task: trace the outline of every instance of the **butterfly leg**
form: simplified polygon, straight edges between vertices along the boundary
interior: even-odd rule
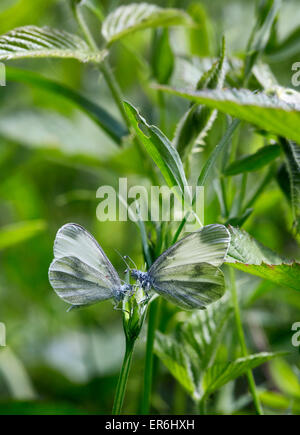
[[[121,308],[120,309],[118,305],[119,303],[120,302],[116,302],[113,307],[114,310],[125,312],[129,314],[130,316],[130,312],[128,310]]]

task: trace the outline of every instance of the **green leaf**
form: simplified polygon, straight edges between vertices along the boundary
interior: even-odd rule
[[[296,373],[292,369],[288,363],[282,358],[278,358],[270,364],[270,371],[272,375],[272,378],[278,388],[284,393],[291,397],[295,398],[299,400],[300,398],[300,385],[298,377]]]
[[[270,145],[264,147],[260,149],[255,153],[251,155],[242,157],[232,163],[225,169],[224,174],[227,175],[234,175],[243,173],[247,172],[256,171],[262,168],[278,157],[280,154],[280,145]]]
[[[282,139],[281,142],[286,158],[289,177],[290,185],[290,195],[292,207],[294,223],[296,234],[299,234],[300,230],[300,150],[299,146],[292,142]]]
[[[202,382],[204,374],[214,362],[216,354],[220,344],[229,318],[233,310],[229,305],[228,298],[226,297],[211,305],[205,310],[196,312],[180,324],[176,337],[171,337],[158,332],[156,336],[155,348],[155,352],[170,372],[192,397],[196,401],[200,400],[203,394]]]
[[[157,331],[156,335],[155,344],[155,353],[161,360],[170,372],[175,378],[186,390],[191,396],[194,396],[196,389],[193,379],[192,373],[190,369],[189,362],[187,356],[182,348],[177,341],[173,338],[167,336]]]
[[[291,58],[296,55],[299,55],[300,51],[300,27],[298,27],[293,31],[284,39],[268,50],[265,51],[268,56],[268,61],[273,62],[281,62]]]
[[[281,5],[281,0],[269,0],[260,2],[257,11],[257,17],[256,24],[252,32],[248,43],[247,50],[247,55],[245,61],[245,76],[247,80],[251,72],[252,68],[260,54],[263,53],[268,41],[273,24],[280,9]]]
[[[229,126],[221,140],[213,150],[203,167],[197,182],[197,186],[204,186],[209,175],[216,162],[218,157],[230,142],[233,135],[240,123],[236,118]]]
[[[294,140],[300,144],[300,132],[299,128],[300,120],[300,103],[289,103],[285,101],[277,95],[268,95],[264,93],[254,93],[246,89],[208,90],[201,91],[179,90],[164,86],[159,86],[159,89],[163,90],[172,94],[180,96],[201,104],[205,104],[210,107],[255,125],[263,129]]]
[[[188,8],[188,12],[191,16],[195,23],[195,28],[189,29],[189,35],[190,51],[192,55],[196,55],[201,57],[205,57],[210,55],[210,49],[211,31],[210,33],[211,28],[205,9],[201,3],[192,3]]]
[[[0,60],[7,60],[29,58],[73,58],[83,62],[91,62],[100,63],[106,55],[106,51],[95,52],[91,50],[83,39],[75,35],[62,30],[55,29],[48,27],[24,26],[13,30],[5,34],[0,37]]]
[[[218,363],[214,364],[206,373],[203,382],[203,388],[205,392],[205,397],[211,394],[229,382],[247,373],[248,371],[253,369],[278,356],[278,353],[273,353],[261,352],[263,353],[253,354],[246,357],[240,358],[232,362],[222,364]]]
[[[283,258],[278,255],[254,239],[246,232],[237,228],[229,227],[229,229],[231,236],[231,242],[226,260],[226,264],[233,266],[238,269],[271,281],[284,286],[290,287],[297,290],[300,290],[300,263]]]
[[[160,170],[167,183],[170,187],[178,186],[182,194],[184,194],[184,189],[188,184],[181,160],[176,150],[165,135],[156,127],[147,123],[147,122],[131,104],[125,101],[125,109],[134,130],[146,149],[152,159]]]
[[[172,74],[174,67],[174,57],[172,49],[170,44],[169,35],[168,29],[157,29],[154,34],[154,37],[152,51],[153,51],[152,58],[152,66],[153,74],[155,78],[158,83],[164,84],[168,83]]]
[[[123,140],[129,133],[125,127],[102,107],[83,96],[65,85],[43,77],[36,73],[24,70],[7,67],[6,70],[6,76],[7,80],[25,83],[56,94],[65,98],[72,102],[81,110],[85,113],[95,122],[119,145],[121,145]]]
[[[213,109],[194,103],[187,111],[179,122],[175,132],[173,143],[182,159],[185,160],[190,153],[194,145],[201,143],[208,132],[211,128],[217,116],[217,111]],[[197,85],[197,90],[204,89],[220,89],[223,87],[225,75],[225,39],[223,38],[221,51],[219,60],[213,64],[211,68],[202,75]]]
[[[263,262],[270,265],[280,265],[284,261],[288,264],[288,260],[283,258],[274,252],[257,241],[244,230],[238,229],[240,228],[228,227],[229,231],[231,235],[231,240],[227,258],[226,261],[238,261],[247,264],[254,264],[258,265]]]
[[[108,43],[109,44],[127,35],[136,31],[148,28],[184,25],[192,25],[193,23],[192,19],[183,10],[167,8],[166,9],[147,3],[132,3],[129,5],[121,6],[109,14],[105,20],[102,27],[102,34]]]
[[[189,351],[189,356],[193,355],[195,358],[192,365],[194,365],[194,371],[205,370],[213,364],[218,348],[221,342],[226,325],[232,312],[232,308],[229,304],[228,298],[225,296],[218,303],[214,303],[205,310],[193,314],[189,320],[182,325],[181,332],[181,338]]]
[[[41,232],[45,230],[46,226],[45,222],[42,220],[33,220],[31,221],[26,221],[8,225],[0,228],[0,250],[2,250],[13,246],[19,243],[21,243],[33,237]]]
[[[271,391],[264,391],[259,394],[259,398],[263,405],[269,408],[284,410],[287,410],[295,414],[299,414],[300,410],[300,401],[296,401],[284,395],[277,392]]]

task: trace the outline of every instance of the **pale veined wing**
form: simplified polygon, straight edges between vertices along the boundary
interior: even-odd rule
[[[133,270],[131,275],[138,280],[143,288],[147,291],[152,287],[157,293],[163,296],[172,302],[186,309],[203,309],[209,304],[217,300],[224,294],[225,288],[224,276],[222,272],[219,268],[223,262],[228,250],[230,241],[230,235],[226,227],[222,225],[215,224],[206,226],[199,230],[188,235],[172,246],[161,255],[153,264],[147,273]]]
[[[130,286],[122,285],[119,276],[100,246],[91,234],[79,225],[71,223],[64,226],[58,230],[54,244],[54,259],[49,268],[49,280],[54,290],[62,299],[75,306],[88,305],[104,300],[112,298],[119,302],[122,297],[130,288]]]

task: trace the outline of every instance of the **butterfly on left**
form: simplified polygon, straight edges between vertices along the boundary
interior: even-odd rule
[[[78,224],[68,223],[59,229],[56,236],[54,244],[54,259],[49,268],[49,280],[51,285],[60,298],[75,307],[93,304],[108,299],[113,299],[117,305],[120,301],[124,299],[125,295],[133,293],[133,286],[122,283],[117,272],[94,237],[86,230]]]

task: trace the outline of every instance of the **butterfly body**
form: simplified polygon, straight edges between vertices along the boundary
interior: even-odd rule
[[[132,269],[131,272],[131,276],[138,281],[140,285],[146,293],[150,291],[150,290],[153,285],[153,281],[150,274],[148,272],[144,272],[134,269]]]

